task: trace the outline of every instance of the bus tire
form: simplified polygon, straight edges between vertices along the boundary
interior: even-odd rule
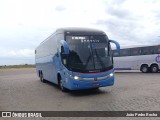
[[[149,70],[149,69],[148,65],[142,65],[140,69],[143,73],[147,73]]]
[[[67,92],[67,90],[63,85],[63,83],[60,75],[58,75],[58,85],[62,92]]]
[[[60,88],[62,92],[67,92],[67,90],[63,85],[63,83],[61,79],[60,81]]]
[[[46,83],[46,81],[43,77],[43,73],[41,71],[40,76],[40,81],[44,83]]]
[[[157,73],[159,68],[158,69],[158,65],[154,64],[155,65],[151,65],[150,69],[151,67],[151,72],[153,73]]]

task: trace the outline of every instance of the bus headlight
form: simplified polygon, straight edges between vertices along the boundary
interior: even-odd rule
[[[114,76],[114,73],[110,73],[109,75],[110,77]]]
[[[72,77],[77,80],[79,80],[81,78],[77,76]]]
[[[71,78],[76,80],[80,80],[81,78],[78,76],[73,76],[67,73],[67,75]]]

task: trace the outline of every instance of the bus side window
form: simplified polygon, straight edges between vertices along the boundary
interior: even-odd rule
[[[160,46],[156,46],[154,50],[155,55],[156,54],[160,54]]]
[[[154,47],[149,47],[149,54],[154,54]]]
[[[140,55],[141,55],[142,50],[139,48],[131,48],[131,56]]]
[[[61,56],[62,62],[65,66],[67,63],[66,55],[64,53],[64,49],[62,45],[61,47]]]
[[[64,54],[64,49],[62,45],[61,48],[61,54]]]
[[[105,46],[105,51],[107,55],[107,52],[109,56],[112,56],[113,55],[113,51],[109,42],[108,47],[107,49]]]
[[[120,56],[130,56],[130,49],[121,49],[120,52]]]
[[[147,47],[143,47],[141,48],[142,52],[142,55],[146,55],[153,54],[154,50],[153,51],[153,47],[149,47],[151,46]]]
[[[118,57],[119,55],[119,53],[115,50],[111,51],[113,52],[113,57]]]

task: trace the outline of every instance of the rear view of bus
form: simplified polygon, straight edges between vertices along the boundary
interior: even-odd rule
[[[46,56],[42,57],[41,57],[41,64],[39,65],[38,59],[40,58],[36,57],[36,64],[37,72],[41,79],[49,81],[59,85],[62,90],[63,91],[67,89],[74,90],[86,89],[103,87],[106,86],[112,86],[114,83],[114,77],[113,58],[110,43],[112,42],[116,44],[118,50],[119,49],[120,49],[119,45],[116,41],[110,40],[108,38],[106,34],[102,31],[93,29],[79,28],[61,28],[63,29],[59,29],[54,33],[53,37],[50,37],[50,41],[54,41],[57,47],[52,55],[48,55],[48,58]],[[47,71],[47,70],[51,72],[53,74],[48,74],[51,77],[47,76]],[[49,61],[52,64],[48,64]],[[50,60],[47,61],[46,59],[50,59]],[[44,76],[41,78],[42,74]],[[45,59],[42,63],[43,60],[42,59]],[[49,67],[48,69],[46,68]]]

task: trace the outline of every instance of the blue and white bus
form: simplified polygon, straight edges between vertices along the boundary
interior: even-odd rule
[[[105,32],[98,30],[86,28],[59,28],[50,36],[45,40],[36,48],[35,53],[36,70],[39,77],[42,82],[49,81],[56,84],[60,87],[62,91],[65,91],[66,89],[73,90],[96,88],[107,86],[112,86],[114,83],[114,77],[113,58],[111,49],[110,44],[111,42],[115,44],[118,50],[120,49],[119,44],[113,40],[109,40]]]
[[[139,70],[143,72],[144,73],[150,72],[155,73],[159,71],[160,69],[160,45],[151,45],[149,46],[139,46],[129,47],[125,47],[120,50],[120,54],[115,50],[113,50],[114,62],[114,66],[116,70]]]

